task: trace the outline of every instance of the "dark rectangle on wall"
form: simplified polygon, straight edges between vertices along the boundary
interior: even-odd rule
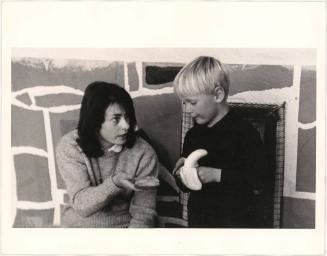
[[[145,79],[147,84],[158,85],[158,84],[162,84],[170,82],[172,82],[177,74],[181,69],[183,67],[174,67],[168,66],[164,67],[156,66],[146,66],[145,69],[145,74],[146,72]]]

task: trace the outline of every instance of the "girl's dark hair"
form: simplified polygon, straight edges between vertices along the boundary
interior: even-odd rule
[[[123,88],[116,84],[99,81],[97,81],[88,85],[84,94],[81,105],[79,121],[77,129],[78,131],[78,138],[76,141],[83,151],[88,157],[100,157],[104,153],[102,149],[99,137],[99,132],[104,121],[106,109],[113,104],[118,104],[127,114],[129,122],[129,129],[125,146],[129,148],[133,146],[135,141],[135,134],[136,120],[134,107],[132,99],[128,92]]]

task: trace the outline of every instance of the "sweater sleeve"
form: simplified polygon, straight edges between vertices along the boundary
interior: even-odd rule
[[[139,191],[135,191],[130,206],[130,212],[132,219],[131,219],[129,228],[149,228],[155,226],[156,210],[156,199],[157,189],[155,188]],[[148,145],[146,146],[140,159],[138,169],[136,174],[136,178],[140,178],[150,176],[158,177],[158,162],[157,157],[153,149]]]
[[[120,188],[115,185],[110,177],[97,186],[92,186],[87,169],[88,168],[85,160],[82,154],[75,145],[61,142],[58,145],[56,149],[56,158],[58,167],[61,175],[65,183],[68,194],[70,198],[70,203],[73,209],[80,215],[84,217],[87,217],[95,213],[107,205],[120,192]]]

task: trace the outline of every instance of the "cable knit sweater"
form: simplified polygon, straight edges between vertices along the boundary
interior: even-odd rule
[[[145,228],[154,226],[154,219],[156,216],[156,189],[147,190],[136,192],[118,187],[113,183],[112,177],[115,173],[124,172],[133,174],[136,179],[150,175],[158,177],[158,162],[155,152],[149,144],[139,137],[132,148],[123,147],[122,151],[118,153],[111,151],[106,148],[103,156],[98,158],[88,158],[82,151],[76,141],[77,136],[77,130],[73,130],[61,138],[56,149],[56,158],[59,170],[66,186],[69,198],[69,204],[65,206],[62,212],[62,226],[67,227],[95,228],[116,227]]]

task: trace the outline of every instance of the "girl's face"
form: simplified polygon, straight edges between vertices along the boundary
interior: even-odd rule
[[[190,113],[194,121],[199,124],[205,124],[210,127],[215,124],[218,116],[219,112],[217,108],[217,103],[214,96],[210,95],[200,94],[201,95],[190,96],[183,98],[183,102],[185,103],[186,107],[186,112]]]
[[[127,138],[128,130],[130,126],[129,123],[129,119],[124,109],[123,109],[117,104],[111,104],[113,105],[109,105],[105,112],[105,119],[101,126],[100,133],[100,134],[104,140],[105,139],[108,143],[118,145],[122,145],[126,142]]]

